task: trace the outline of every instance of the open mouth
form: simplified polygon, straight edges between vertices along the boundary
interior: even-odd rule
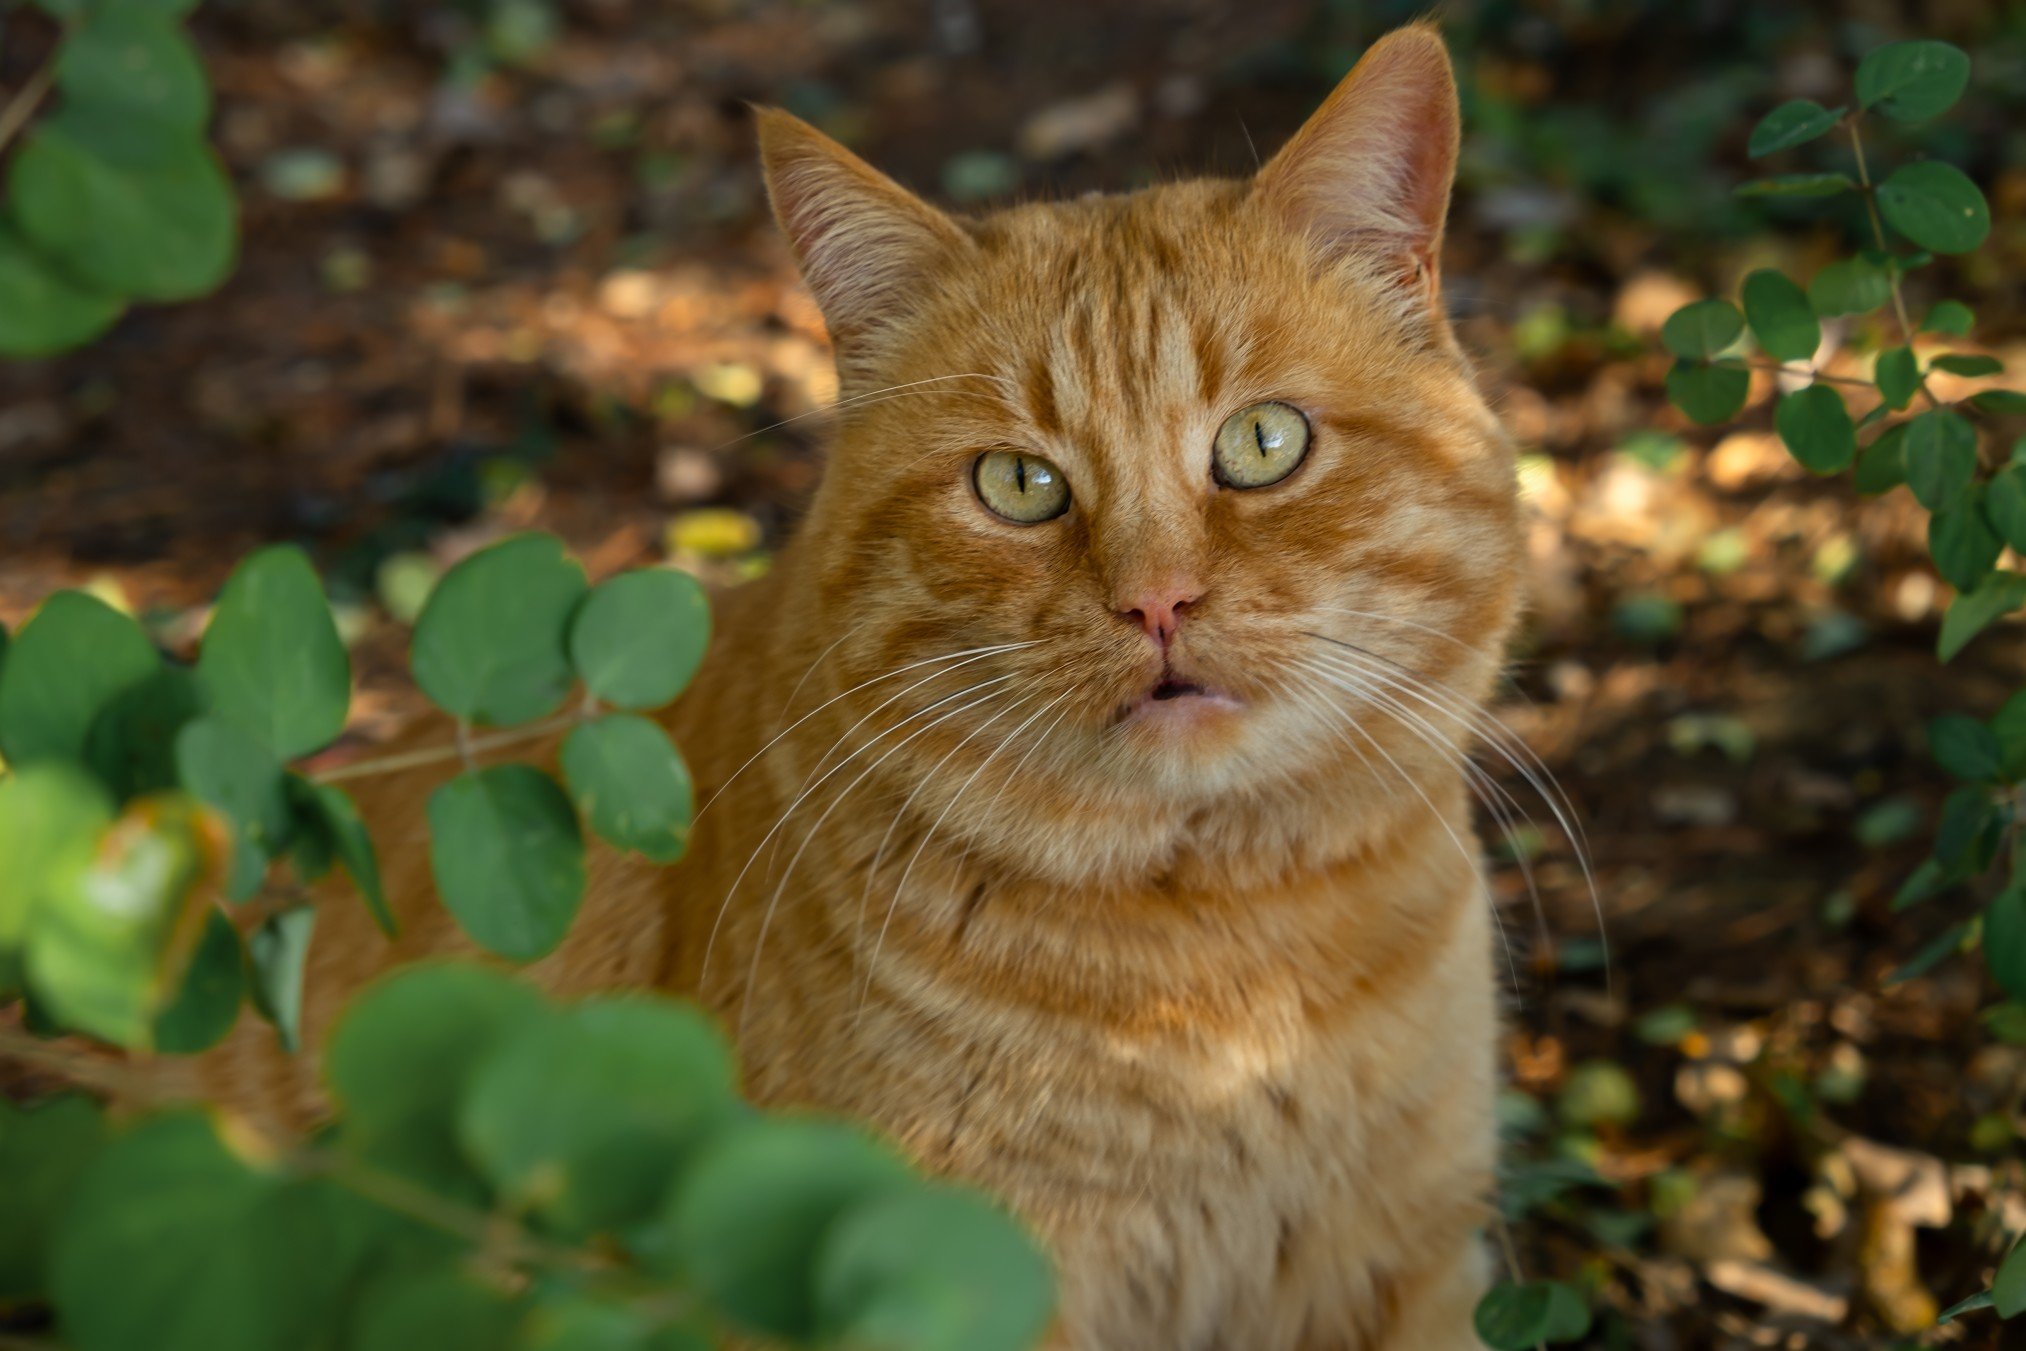
[[[1192,695],[1201,695],[1206,693],[1203,687],[1194,683],[1171,678],[1167,678],[1160,681],[1153,689],[1150,696],[1153,701],[1165,701]]]

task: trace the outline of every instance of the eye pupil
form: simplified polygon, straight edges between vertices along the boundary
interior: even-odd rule
[[[1020,492],[1024,494],[1027,490],[1026,466],[1024,457],[1015,456],[1015,471],[1016,483]]]
[[[1255,418],[1253,422],[1254,437],[1259,453],[1264,458],[1268,453],[1268,444],[1266,438],[1263,420]],[[1279,437],[1275,437],[1275,442],[1277,445]]]

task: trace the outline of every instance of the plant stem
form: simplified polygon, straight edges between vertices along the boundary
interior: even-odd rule
[[[1856,120],[1854,116],[1847,125],[1854,154],[1861,193],[1877,249],[1882,253],[1889,251],[1881,216],[1877,206],[1875,186],[1871,179]],[[1901,276],[1898,267],[1889,265],[1887,270],[1891,297],[1904,344],[1911,353],[1914,333],[1901,288]],[[1941,404],[1927,387],[1925,374],[1922,370],[1917,387],[1932,409]]]
[[[458,743],[362,760],[333,767],[308,776],[317,783],[331,783],[383,773],[392,773],[471,757],[488,752],[541,739],[573,725],[586,715],[581,711],[573,711],[546,720],[486,737],[461,736]]]
[[[25,127],[55,83],[57,53],[53,52],[29,80],[0,111],[0,150],[4,150],[8,143]]]
[[[1747,363],[1751,368],[1789,375],[1806,376],[1817,382],[1845,385],[1868,389],[1875,389],[1873,382],[1856,378],[1830,375],[1806,366],[1798,367],[1776,362],[1751,361]]]

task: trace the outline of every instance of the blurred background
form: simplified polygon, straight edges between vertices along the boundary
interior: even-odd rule
[[[1806,5],[1720,0],[1515,0],[1437,5],[1286,0],[208,0],[191,20],[218,93],[214,135],[242,197],[242,261],[223,291],[198,303],[137,311],[85,352],[56,361],[0,363],[0,619],[13,628],[53,588],[84,584],[138,613],[168,648],[186,651],[231,563],[261,541],[300,540],[327,569],[364,679],[356,738],[382,737],[420,708],[401,677],[406,627],[441,567],[498,534],[535,525],[561,532],[597,575],[670,556],[717,581],[762,570],[816,479],[833,380],[821,324],[765,211],[747,104],[777,103],[811,120],[914,187],[960,207],[1249,170],[1283,140],[1381,31],[1432,12],[1457,52],[1468,130],[1445,271],[1460,332],[1523,451],[1535,603],[1501,714],[1557,774],[1585,828],[1596,888],[1526,780],[1486,761],[1534,817],[1497,838],[1496,901],[1513,946],[1509,1211],[1529,1274],[1584,1275],[1606,1293],[1596,1344],[1643,1347],[1996,1345],[1991,1323],[1902,1338],[1982,1283],[1993,1233],[2025,1230],[2026,1009],[1993,1003],[1981,965],[1952,957],[1947,907],[1897,916],[1890,899],[1921,856],[1945,785],[1921,729],[1940,710],[1989,715],[2026,675],[2026,643],[2003,631],[1946,668],[1932,654],[1945,588],[1925,561],[1924,516],[1903,494],[1868,501],[1805,475],[1772,435],[1766,385],[1735,430],[1693,429],[1664,403],[1657,327],[1676,306],[1771,263],[1803,275],[1848,247],[1847,223],[1817,203],[1735,198],[1752,121],[1784,98],[1840,102],[1857,55],[1902,36],[1947,38],[1975,60],[1964,106],[1932,127],[1880,129],[1880,156],[1941,155],[1985,185],[1996,221],[1990,245],[1917,274],[1911,299],[1961,298],[1978,314],[1974,346],[2026,371],[2026,6],[1951,0]],[[28,79],[55,33],[37,14],[0,7],[0,94]]]

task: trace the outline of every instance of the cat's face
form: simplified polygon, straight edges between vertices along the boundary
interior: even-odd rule
[[[1439,43],[1422,29],[1387,63],[1382,45],[1280,157],[1251,183],[1202,182],[1016,210],[957,225],[786,119],[765,126],[775,199],[838,338],[845,393],[835,448],[805,533],[844,677],[856,681],[908,667],[885,691],[920,683],[877,719],[910,715],[909,772],[986,777],[991,791],[1020,793],[1037,774],[1093,803],[1186,805],[1328,774],[1425,773],[1441,758],[1414,724],[1454,744],[1495,663],[1515,612],[1518,546],[1510,453],[1441,320],[1433,268],[1454,145],[1454,103]]]

